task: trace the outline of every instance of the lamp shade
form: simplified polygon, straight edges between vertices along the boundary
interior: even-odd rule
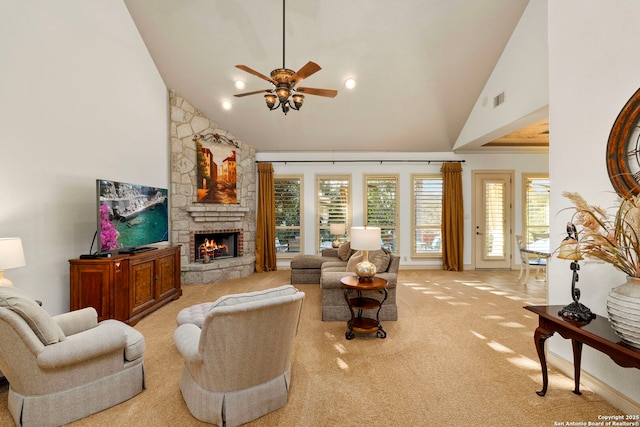
[[[346,228],[345,224],[330,224],[330,234],[333,235],[344,235]]]
[[[566,238],[561,243],[557,257],[561,259],[576,260],[581,260],[583,259],[581,251],[577,240]]]
[[[352,227],[350,230],[350,234],[351,248],[357,250],[364,250],[371,251],[381,249],[381,229],[377,227]]]
[[[8,238],[0,238],[0,270],[4,270],[19,267],[26,265],[22,244],[21,239],[16,237],[10,237]]]

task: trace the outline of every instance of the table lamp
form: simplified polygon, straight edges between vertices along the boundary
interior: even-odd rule
[[[363,251],[363,260],[355,266],[355,272],[361,281],[368,281],[372,280],[376,273],[376,266],[368,260],[368,251],[373,250],[379,250],[381,247],[381,229],[376,227],[368,227],[352,227],[350,230],[350,245],[351,249]]]
[[[7,269],[20,267],[26,265],[21,239],[16,237],[12,237],[10,238],[0,238],[0,286],[13,286],[12,282],[8,279],[4,277],[4,270]]]
[[[337,248],[339,247],[341,243],[339,239],[339,237],[345,234],[346,229],[345,224],[330,224],[330,234],[335,236],[335,240],[331,243],[333,248]]]
[[[579,264],[579,260],[583,259],[579,246],[577,231],[574,224],[568,222],[567,227],[567,237],[562,241],[557,258],[571,260],[572,279],[571,292],[573,302],[561,309],[558,313],[559,316],[570,320],[582,322],[589,322],[597,316],[591,310],[579,302],[580,294],[580,289],[576,287],[579,277],[578,272],[580,268]]]

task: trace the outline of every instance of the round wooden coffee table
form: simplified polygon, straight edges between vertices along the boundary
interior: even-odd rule
[[[378,338],[386,338],[387,335],[382,326],[379,320],[379,316],[380,310],[388,295],[386,287],[388,283],[386,279],[380,277],[376,277],[367,280],[361,279],[357,276],[346,276],[341,279],[341,284],[345,289],[343,293],[351,314],[351,318],[347,323],[348,328],[345,334],[347,340],[355,339],[355,333],[359,333],[366,334],[375,332]],[[370,296],[363,296],[363,291],[377,291],[383,296],[382,299],[371,298]],[[367,317],[363,316],[364,310],[376,310],[376,314],[375,318]]]

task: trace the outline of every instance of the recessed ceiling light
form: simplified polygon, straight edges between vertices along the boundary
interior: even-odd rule
[[[235,81],[235,86],[236,88],[241,90],[245,88],[245,82],[243,80],[239,79]]]
[[[351,89],[355,88],[356,84],[356,80],[353,78],[349,78],[345,80],[345,86],[347,89]]]
[[[231,102],[226,100],[222,102],[222,108],[225,110],[230,110],[232,106]]]

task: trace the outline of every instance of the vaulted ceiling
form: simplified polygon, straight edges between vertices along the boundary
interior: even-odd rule
[[[276,0],[124,0],[166,86],[185,97],[208,117],[260,152],[321,151],[438,152],[450,151],[529,0],[408,0],[394,2],[375,0],[287,0],[286,5],[284,60],[286,67],[296,71],[310,60],[323,68],[305,80],[300,86],[338,90],[336,98],[307,95],[302,109],[285,114],[280,110],[268,111],[262,93],[239,98],[233,94],[271,88],[269,83],[234,66],[242,64],[268,76],[272,70],[283,66],[283,1]],[[358,80],[355,89],[347,90],[343,83],[349,76]],[[233,87],[236,79],[243,79],[247,86],[242,91]],[[222,101],[231,101],[231,110],[222,109]]]

